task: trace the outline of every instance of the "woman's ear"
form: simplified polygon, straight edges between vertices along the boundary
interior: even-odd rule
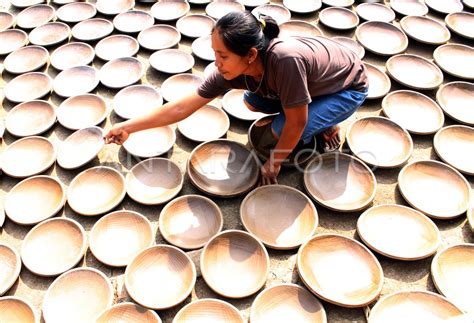
[[[257,58],[258,54],[258,50],[254,47],[252,47],[249,52],[248,57],[249,64],[253,63]]]

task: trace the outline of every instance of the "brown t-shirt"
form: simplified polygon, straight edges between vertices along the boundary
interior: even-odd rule
[[[335,93],[348,88],[361,91],[368,87],[368,81],[365,67],[355,53],[349,49],[327,38],[321,37],[289,37],[273,39],[270,43],[266,55],[263,82],[257,94],[270,98],[279,99],[284,107],[292,107],[311,103],[312,97]],[[248,89],[243,74],[231,80],[226,80],[216,69],[197,90],[199,95],[206,98],[213,98],[225,93],[229,89],[243,89],[256,90],[259,83],[252,77],[247,77]]]

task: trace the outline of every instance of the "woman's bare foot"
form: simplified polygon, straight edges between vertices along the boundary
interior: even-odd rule
[[[340,127],[336,125],[329,128],[325,130],[320,134],[322,139],[322,143],[324,151],[328,152],[336,150],[340,147],[341,142],[339,134],[340,128]]]

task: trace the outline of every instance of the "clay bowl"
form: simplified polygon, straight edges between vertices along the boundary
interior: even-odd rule
[[[205,15],[199,14],[192,14],[185,16],[181,17],[176,23],[176,27],[181,34],[187,37],[193,38],[197,38],[203,36],[210,35],[213,28],[215,24],[215,20],[212,18]]]
[[[395,168],[407,162],[411,156],[413,151],[413,142],[411,136],[406,130],[396,123],[388,118],[376,116],[370,116],[361,118],[352,123],[347,130],[346,135],[346,140],[349,147],[354,154],[368,165],[384,168]]]
[[[30,302],[24,299],[18,297],[12,296],[8,296],[0,298],[0,321],[4,322],[15,323],[35,323],[39,321],[37,315]]]
[[[152,26],[154,23],[154,19],[151,14],[145,11],[139,10],[129,10],[129,11],[122,13],[118,15],[113,19],[113,23],[116,29],[121,32],[126,33],[138,33],[147,28]]]
[[[46,47],[55,45],[67,40],[71,33],[71,28],[64,23],[60,22],[51,22],[43,25],[39,26],[32,30],[29,34],[29,40],[31,44],[35,45],[44,46]]]
[[[154,240],[154,235],[151,223],[147,218],[137,212],[121,210],[109,214],[103,217],[95,223],[90,232],[90,249],[93,255],[101,262],[109,266],[116,267],[127,266],[140,251],[151,246]]]
[[[293,249],[298,247],[305,241],[313,235],[318,225],[318,213],[312,201],[305,195],[301,192],[291,187],[282,185],[272,185],[270,186],[262,186],[254,190],[247,195],[240,206],[240,216],[245,229],[257,237],[268,247],[275,249]]]
[[[149,85],[133,85],[120,90],[114,97],[112,105],[115,112],[118,116],[124,119],[129,119],[144,115],[157,108],[163,104],[163,99],[160,93],[156,89]]]
[[[291,17],[291,14],[289,10],[284,6],[277,4],[264,4],[257,7],[252,10],[252,14],[257,17],[261,14],[266,15],[271,17],[279,24],[289,21]]]
[[[474,9],[474,1],[472,0],[462,0],[463,4],[467,7],[471,9]]]
[[[415,322],[455,321],[462,320],[463,312],[447,299],[437,294],[426,291],[403,291],[390,294],[380,299],[371,310],[368,319],[368,323],[396,322],[409,318]]]
[[[181,35],[179,31],[174,27],[168,25],[162,24],[158,24],[147,28],[140,32],[137,39],[140,45],[145,48],[149,50],[155,51],[159,50],[173,47],[177,45],[181,39]]]
[[[400,54],[389,58],[386,63],[387,73],[396,81],[408,87],[421,90],[425,90],[436,89],[443,81],[443,73],[434,63],[420,56],[408,54]],[[416,73],[412,72],[416,69]]]
[[[431,160],[424,160],[411,163],[405,166],[400,172],[398,178],[398,187],[402,195],[409,204],[420,211],[433,218],[442,219],[448,219],[456,217],[466,212],[469,203],[470,195],[470,186],[464,177],[456,170],[452,167],[440,162]]]
[[[474,232],[474,202],[472,202],[470,207],[468,208],[467,215],[468,222],[472,232]],[[474,201],[474,198],[472,198],[470,199]]]
[[[431,9],[439,13],[444,14],[449,14],[463,11],[463,3],[459,0],[446,0],[439,2],[441,1],[431,0],[425,0],[425,4]]]
[[[414,91],[403,90],[391,92],[385,96],[382,102],[383,113],[389,118],[404,128],[410,133],[422,135],[432,134],[438,131],[443,126],[445,118],[443,112],[437,103],[427,96]]]
[[[440,244],[441,238],[440,233],[435,223],[419,211],[404,206],[393,204],[379,205],[371,208],[364,212],[359,218],[357,224],[357,231],[364,244],[376,252],[393,259],[411,261],[426,258],[434,254],[437,250]],[[398,239],[402,235],[404,239]]]
[[[195,249],[203,247],[211,238],[222,230],[223,224],[223,218],[222,213],[218,205],[208,198],[198,195],[185,195],[173,200],[166,205],[160,213],[159,224],[159,229],[164,239],[168,242],[182,249]]]
[[[434,52],[433,55],[435,63],[445,72],[454,76],[457,77],[470,80],[474,80],[474,48],[466,45],[454,44],[449,44],[438,47]]]
[[[351,10],[345,8],[337,7],[329,7],[322,10],[319,14],[319,21],[326,26],[338,30],[347,30],[355,28],[359,23],[359,19],[357,15]]]
[[[164,309],[172,307],[184,301],[190,294],[194,287],[196,280],[196,270],[193,262],[184,252],[175,247],[167,245],[155,245],[140,252],[127,267],[125,273],[125,286],[130,297],[137,303],[145,307],[152,309]]]
[[[12,143],[3,153],[2,169],[4,173],[12,177],[20,178],[24,178],[38,174],[43,172],[53,165],[56,159],[56,151],[53,143],[44,137],[30,136],[18,140]]]
[[[139,43],[135,38],[125,35],[113,35],[105,38],[99,41],[95,47],[96,56],[105,61],[109,61],[115,59],[125,57],[131,57],[138,53],[139,47]]]
[[[164,127],[153,128],[136,132],[131,134],[123,146],[128,153],[137,157],[146,158],[154,157],[162,155],[169,151],[173,146],[176,140],[176,135],[174,129],[170,126],[162,126]]]
[[[333,304],[344,307],[362,307],[373,302],[381,293],[384,278],[381,266],[376,257],[361,243],[353,239],[338,234],[319,234],[304,243],[298,251],[297,262],[297,267],[299,275],[306,287],[320,298]]]
[[[233,305],[218,299],[206,298],[208,299],[200,299],[186,305],[177,313],[173,320],[173,323],[194,322],[215,322],[238,323],[242,323],[246,322],[238,310]]]
[[[21,250],[21,256],[24,266],[33,273],[40,276],[56,276],[74,267],[84,256],[87,246],[86,233],[80,224],[73,220],[66,218],[53,218],[40,223],[30,230],[24,239]]]
[[[322,36],[323,32],[316,25],[300,20],[295,20],[291,20],[286,22],[279,25],[280,30],[279,37],[302,36],[308,36],[313,37],[318,36]]]
[[[455,33],[463,37],[470,39],[474,39],[474,14],[465,12],[459,12],[457,13],[453,13],[446,16],[445,21],[448,28]]]
[[[135,4],[135,0],[117,0],[113,1],[107,0],[97,0],[96,3],[96,7],[99,12],[105,15],[116,15],[127,11],[132,9],[133,8]]]
[[[64,22],[69,23],[77,23],[92,18],[96,15],[97,11],[95,5],[90,3],[84,2],[72,2],[62,6],[58,8],[56,14],[58,19]]]
[[[443,161],[452,166],[461,172],[468,175],[474,175],[474,128],[466,126],[456,125],[443,128],[437,132],[434,138],[434,148],[437,154]]]
[[[389,23],[395,19],[395,12],[389,7],[379,3],[372,3],[368,2],[366,3],[362,3],[356,6],[356,12],[360,18],[366,21],[380,21]]]
[[[342,36],[338,36],[330,38],[334,41],[348,48],[354,52],[361,60],[365,55],[365,51],[364,47],[359,44],[359,43],[351,38]]]
[[[123,302],[115,305],[101,313],[95,322],[98,323],[108,323],[112,322],[133,323],[137,322],[156,323],[162,323],[161,319],[155,311],[149,310],[142,307],[136,304],[129,302]]]
[[[243,98],[244,90],[234,89],[229,91],[223,96],[222,101],[222,105],[224,110],[230,115],[238,119],[246,121],[254,121],[262,118],[268,115],[260,112],[255,112],[248,109],[245,104]]]
[[[205,11],[207,15],[217,20],[229,13],[235,11],[241,11],[241,12],[245,11],[245,6],[241,3],[237,1],[212,1],[206,6]]]
[[[88,93],[95,89],[99,83],[99,76],[96,69],[93,67],[85,65],[86,66],[80,66],[72,67],[62,71],[55,77],[53,85],[54,92],[59,96],[68,98],[75,96],[83,95]]]
[[[190,10],[190,6],[188,1],[182,0],[176,0],[174,1],[159,1],[151,7],[150,12],[155,19],[161,21],[170,21],[175,20],[187,14]]]
[[[126,182],[127,193],[132,199],[141,204],[148,205],[156,205],[166,203],[175,197],[182,189],[184,178],[177,164],[165,158],[151,158],[143,161],[134,166],[127,175]]]
[[[149,62],[152,67],[158,71],[164,73],[173,74],[184,73],[192,69],[195,63],[194,57],[190,54],[180,49],[163,49],[165,50],[160,50],[152,54],[149,58]]]
[[[21,269],[22,264],[20,256],[18,252],[10,246],[0,242],[0,267],[2,270],[2,275],[0,278],[0,295],[5,294],[13,285],[16,281],[19,276]],[[0,313],[0,319],[4,313],[3,309]]]
[[[369,82],[368,96],[366,97],[369,99],[378,99],[383,97],[389,92],[391,87],[391,83],[390,79],[384,71],[377,67],[373,65],[368,63],[364,63],[367,70],[367,75]]]
[[[257,238],[247,232],[235,230],[228,230],[215,235],[206,245],[201,253],[200,264],[202,276],[209,287],[215,292],[225,297],[232,298],[241,298],[249,296],[255,293],[263,287],[267,278],[269,271],[269,257],[265,248]]]
[[[4,95],[9,101],[19,103],[23,102],[30,101],[40,98],[50,93],[53,86],[53,81],[47,74],[38,72],[31,72],[29,73],[21,74],[10,81],[4,88]]]
[[[191,47],[192,47],[192,51],[194,55],[203,60],[210,61],[214,61],[215,59],[215,55],[213,50],[212,47],[211,35],[207,35],[209,36],[203,36],[198,38],[194,40]]]
[[[57,111],[58,122],[64,127],[71,130],[77,130],[97,125],[104,121],[108,113],[106,104],[103,98],[94,94],[86,94],[82,95],[71,97],[62,102]]]
[[[435,20],[431,18],[420,16],[407,16],[402,18],[400,22],[401,27],[406,34],[417,41],[428,44],[433,45],[438,45],[446,43],[450,39],[451,35],[449,31],[446,26],[442,23]]]
[[[401,29],[389,23],[377,21],[369,21],[361,24],[356,28],[355,34],[358,41],[369,51],[379,55],[389,56],[404,52],[407,48],[408,44],[408,38]]]
[[[427,14],[429,10],[425,3],[425,1],[421,0],[390,0],[390,7],[396,12],[401,15],[408,16],[423,16]]]
[[[327,317],[323,306],[318,299],[304,288],[295,284],[278,284],[264,290],[256,297],[252,304],[250,311],[250,321],[253,323],[262,323],[269,322],[286,321],[322,323],[327,323]]]
[[[112,285],[109,280],[103,273],[96,269],[84,267],[71,270],[63,274],[53,281],[45,295],[42,307],[43,316],[46,322],[91,322],[95,320],[100,313],[111,306],[113,302],[114,294]]]
[[[10,30],[0,31],[0,55],[5,55],[10,53],[24,46],[29,42],[28,38],[28,34],[21,30],[17,29],[8,29]]]
[[[9,111],[5,120],[5,126],[8,132],[13,135],[19,137],[35,136],[45,132],[53,126],[56,121],[56,111],[54,106],[50,102],[38,100],[33,100],[19,104]]]
[[[12,6],[19,8],[24,8],[38,4],[45,2],[45,0],[11,0],[9,1]]]
[[[72,35],[75,39],[83,41],[95,41],[103,38],[107,36],[113,32],[114,28],[113,23],[108,20],[100,18],[90,18],[82,21],[76,24],[72,29]]]
[[[23,29],[32,29],[47,23],[52,20],[55,16],[55,10],[52,6],[44,4],[39,4],[37,5],[31,6],[24,9],[16,16],[16,26]]]
[[[75,132],[66,138],[66,139],[59,147],[57,158],[57,162],[60,167],[64,169],[76,169],[86,164],[90,161],[95,158],[104,146],[103,132],[101,128],[97,127],[90,127],[86,128],[83,128]]]
[[[438,291],[445,296],[458,307],[466,312],[472,310],[474,297],[472,289],[467,287],[472,285],[474,266],[474,244],[467,244],[462,244],[452,245],[438,252],[434,258],[431,265],[431,273],[433,281]]]
[[[328,6],[335,7],[350,7],[354,4],[354,0],[322,0],[322,3]]]
[[[253,188],[256,184],[259,176],[259,166],[256,158],[243,144],[228,140],[220,139],[199,144],[192,152],[188,160],[187,167],[187,173],[192,183],[200,190],[208,194],[216,196],[229,197],[236,196],[247,192]]]
[[[58,70],[65,70],[74,67],[79,66],[83,66],[87,65],[93,61],[95,54],[94,49],[89,45],[85,43],[77,42],[72,42],[62,46],[58,48],[52,53],[50,58],[50,62],[53,67]]]
[[[202,77],[189,73],[184,73],[169,77],[162,83],[161,88],[161,92],[164,99],[169,102],[176,101],[196,91],[200,84],[204,81]]]
[[[227,132],[230,126],[230,121],[226,113],[222,109],[209,105],[205,105],[199,109],[190,116],[178,123],[178,129],[182,135],[191,140],[199,142],[203,142],[218,139],[224,136]]]
[[[213,73],[216,71],[217,73],[218,71],[218,70],[216,66],[215,67],[215,62],[211,62],[205,67],[204,72],[204,77],[207,78]]]
[[[271,1],[267,0],[241,0],[238,2],[240,2],[246,7],[252,8],[269,3]]]
[[[10,73],[15,74],[21,74],[34,71],[40,68],[46,64],[48,60],[49,56],[49,52],[43,47],[39,46],[27,46],[18,49],[7,56],[4,61],[4,69]]]
[[[474,109],[468,107],[474,106],[474,84],[466,82],[451,82],[440,87],[436,94],[436,99],[440,106],[446,114],[455,120],[464,124],[474,126]]]
[[[68,203],[72,210],[79,214],[87,216],[92,216],[106,213],[115,207],[122,201],[125,196],[125,180],[122,174],[113,168],[102,166],[98,166],[87,169],[76,176],[71,182],[68,189],[67,197]]]
[[[114,59],[106,63],[100,70],[100,82],[107,87],[116,89],[125,87],[133,84],[139,82],[145,73],[145,67],[137,58],[131,57],[123,57]]]
[[[2,11],[1,13],[0,11],[0,32],[2,32],[10,28],[14,25],[15,21],[15,19],[14,15],[8,12],[6,12]]]
[[[322,4],[321,0],[311,0],[303,2],[296,0],[283,0],[283,5],[292,12],[299,14],[306,14],[318,11],[321,8]]]
[[[311,161],[306,167],[304,175],[304,184],[307,192],[316,202],[332,210],[348,212],[361,210],[368,206],[375,197],[376,187],[376,180],[371,170],[363,163],[358,159],[346,154],[334,153],[328,153],[322,155],[318,158]],[[327,178],[333,179],[329,182]]]

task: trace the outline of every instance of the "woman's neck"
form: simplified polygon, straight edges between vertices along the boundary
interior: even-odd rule
[[[261,59],[258,57],[255,61],[250,64],[245,74],[252,77],[256,80],[259,81],[262,77],[264,73],[264,67]]]

